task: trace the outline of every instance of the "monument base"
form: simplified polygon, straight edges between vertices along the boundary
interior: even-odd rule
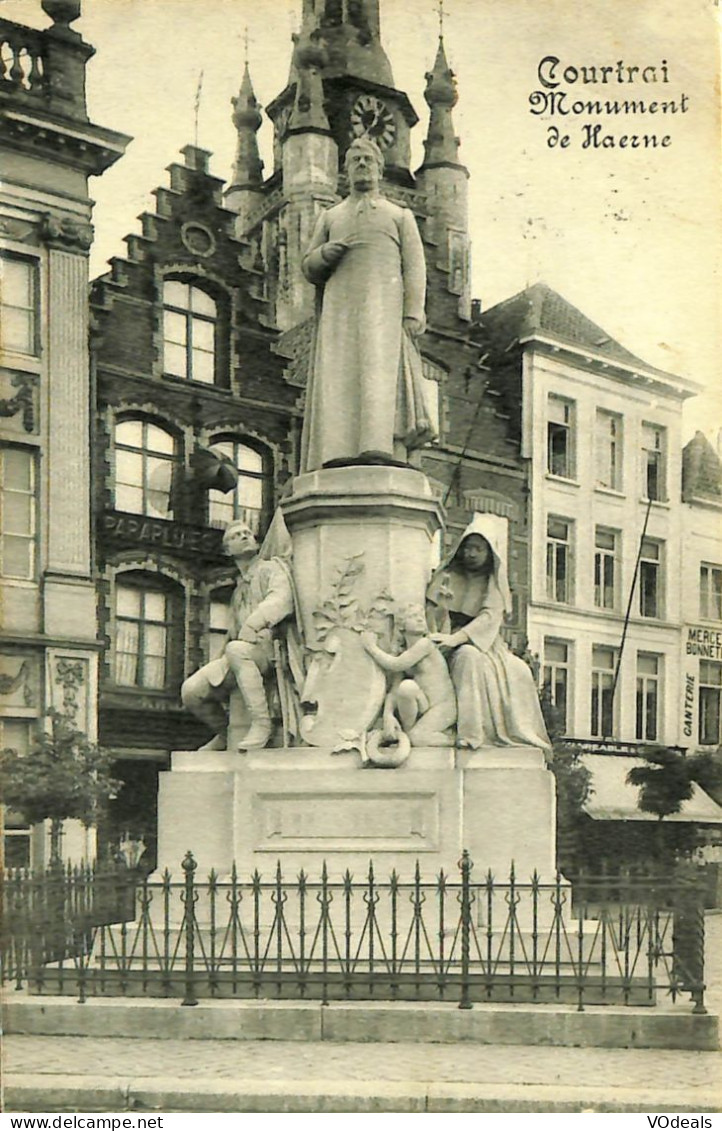
[[[330,878],[339,879],[347,869],[358,877],[365,873],[372,859],[377,877],[384,882],[394,869],[401,880],[412,880],[418,860],[423,880],[429,883],[443,869],[449,878],[458,879],[458,861],[466,848],[474,865],[473,878],[478,884],[490,870],[498,882],[507,884],[512,864],[518,883],[528,883],[535,870],[547,884],[555,875],[555,780],[545,766],[543,751],[530,747],[485,747],[474,752],[449,748],[413,748],[405,765],[392,769],[363,766],[358,752],[333,753],[326,749],[306,747],[235,752],[174,752],[170,771],[160,775],[158,867],[179,876],[182,857],[190,849],[197,862],[199,879],[213,870],[227,876],[234,862],[240,876],[247,877],[256,869],[268,880],[279,862],[284,877],[295,876],[302,868],[311,879],[319,877],[324,861]]]

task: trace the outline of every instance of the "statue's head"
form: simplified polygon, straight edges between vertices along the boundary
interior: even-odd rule
[[[347,149],[345,160],[345,167],[351,187],[361,191],[367,191],[378,186],[383,173],[384,161],[381,151],[377,144],[369,138],[363,137],[354,140]]]
[[[242,520],[235,520],[228,524],[223,536],[222,544],[225,553],[236,559],[254,556],[258,551],[258,543],[254,534],[249,525]]]
[[[484,575],[489,575],[493,570],[494,564],[493,553],[488,541],[480,533],[472,533],[464,538],[459,546],[455,557],[459,562],[465,572]]]
[[[422,603],[410,603],[401,609],[398,619],[398,625],[402,632],[427,633],[426,609]]]

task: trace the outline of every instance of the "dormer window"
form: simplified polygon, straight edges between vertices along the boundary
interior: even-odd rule
[[[218,314],[216,301],[204,290],[190,283],[169,278],[163,284],[163,372],[167,375],[210,384],[216,381],[216,365]]]

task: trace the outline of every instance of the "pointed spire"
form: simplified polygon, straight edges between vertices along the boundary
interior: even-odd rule
[[[259,186],[262,182],[263,163],[260,158],[256,135],[262,123],[261,109],[254,92],[250,75],[248,63],[246,58],[241,86],[238,96],[232,99],[233,111],[232,119],[238,134],[236,154],[233,170],[231,186],[235,188],[242,187]]]
[[[458,100],[455,77],[447,61],[444,45],[443,34],[440,34],[437,53],[432,71],[426,73],[426,86],[424,97],[430,108],[430,119],[427,137],[424,143],[425,157],[421,168],[426,168],[440,164],[458,164],[459,139],[455,136],[452,118],[452,111]]]

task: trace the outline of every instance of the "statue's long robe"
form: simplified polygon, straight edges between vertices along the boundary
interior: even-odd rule
[[[423,326],[426,282],[424,251],[413,213],[380,196],[352,196],[320,214],[310,248],[302,263],[305,276],[318,287],[317,321],[310,367],[302,442],[301,469],[310,471],[334,459],[352,459],[369,450],[398,457],[400,445],[409,450],[420,446],[434,436],[424,398],[421,359],[414,341],[403,327],[402,318],[413,317]],[[358,240],[331,269],[321,256],[324,243],[350,238]]]

